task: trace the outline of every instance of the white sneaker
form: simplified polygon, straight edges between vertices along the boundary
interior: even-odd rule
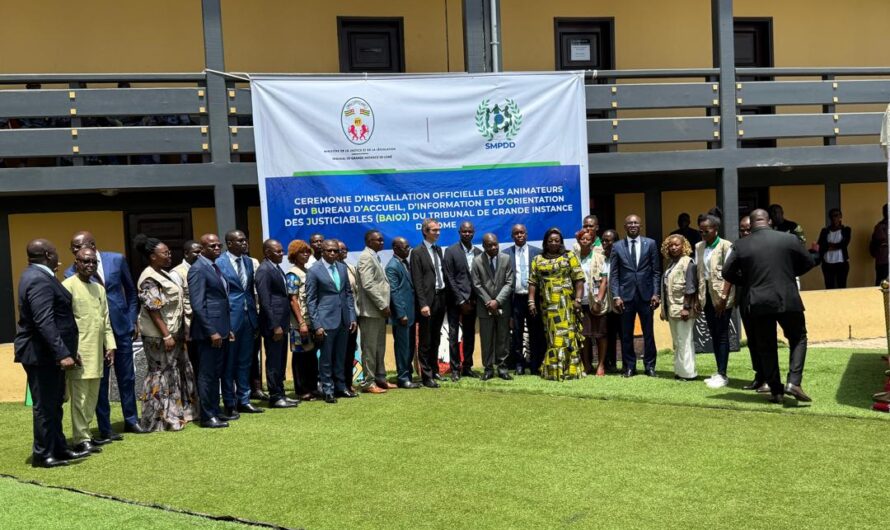
[[[706,384],[717,379],[718,379],[719,375],[720,374],[716,373],[711,376],[705,379],[704,380],[704,381]]]
[[[705,382],[709,388],[716,389],[721,388],[727,386],[729,381],[728,377],[717,374]]]

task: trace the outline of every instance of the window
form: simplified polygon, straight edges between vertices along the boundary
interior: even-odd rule
[[[598,19],[556,18],[555,23],[556,49],[556,70],[576,70],[595,69],[608,70],[614,68],[613,28],[614,24],[613,19]]]
[[[355,72],[405,72],[404,59],[403,18],[356,18],[338,17],[338,30],[340,65],[340,71],[344,73]]]

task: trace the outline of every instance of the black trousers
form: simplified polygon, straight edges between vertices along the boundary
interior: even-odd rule
[[[267,385],[270,404],[286,397],[284,383],[287,361],[287,352],[288,338],[286,334],[278,341],[274,341],[271,333],[266,334],[264,333],[262,337],[265,347],[266,356],[265,361],[265,366]],[[252,376],[251,380],[256,381]]]
[[[543,361],[545,349],[545,344],[543,324],[540,314],[534,317],[529,314],[528,307],[528,294],[514,294],[512,299],[511,316],[512,324],[510,352],[506,365],[512,368],[523,368],[527,367],[534,373],[538,372]],[[529,342],[529,358],[527,362],[523,352],[524,340],[524,329],[528,326]]]
[[[750,320],[753,334],[756,338],[756,347],[760,355],[760,364],[764,380],[768,383],[773,394],[780,394],[784,392],[779,371],[776,324],[781,326],[790,348],[789,370],[787,376],[787,383],[797,385],[801,384],[807,349],[807,335],[804,312],[786,312],[772,315],[751,315]]]
[[[421,371],[422,381],[432,380],[434,374],[439,374],[438,359],[438,352],[441,336],[441,330],[445,317],[446,310],[445,305],[445,293],[444,289],[437,292],[430,307],[430,317],[424,317],[418,310],[417,317],[419,326],[418,335],[419,348],[418,355]]]
[[[849,270],[849,262],[844,262],[836,264],[830,264],[823,261],[821,265],[825,287],[827,289],[838,289],[847,287],[847,281]]]
[[[291,364],[291,368],[294,385],[295,394],[298,396],[318,392],[318,365],[317,344],[312,349],[308,349],[304,351],[292,351]]]
[[[754,372],[754,381],[760,383],[765,382],[765,380],[761,365],[761,355],[758,349],[757,337],[751,322],[751,317],[745,313],[741,311],[741,319],[747,340],[752,369]]]
[[[888,278],[888,273],[890,273],[890,264],[881,264],[875,263],[875,275],[876,279],[875,282],[875,286],[880,286],[882,281]]]
[[[346,348],[344,356],[343,369],[343,375],[346,388],[348,389],[352,388],[354,376],[355,360],[355,355],[358,343],[358,329],[355,332],[347,334]],[[374,378],[374,374],[370,374],[370,378]],[[368,377],[369,373],[364,375]]]
[[[463,370],[470,370],[473,366],[473,354],[475,346],[476,320],[476,311],[475,300],[471,301],[473,308],[469,314],[463,314],[460,305],[450,300],[447,307],[447,319],[449,327],[448,337],[449,341],[449,351],[450,365],[453,372],[459,373]],[[458,339],[459,329],[462,333],[463,353],[461,355],[461,343]]]
[[[636,369],[636,354],[633,346],[635,321],[637,314],[640,320],[644,343],[644,356],[643,360],[645,369],[654,369],[656,364],[656,349],[653,328],[653,312],[649,300],[635,299],[628,301],[624,301],[624,311],[621,315],[622,329],[621,343],[622,347],[622,365],[624,371]]]
[[[250,378],[250,384],[251,390],[262,390],[262,375],[260,354],[261,352],[261,337],[258,333],[254,343],[254,350],[251,357]],[[287,341],[287,334],[286,332],[284,340]],[[285,354],[285,365],[286,363],[286,352]],[[285,347],[285,352],[288,350]],[[284,373],[282,372],[282,378]]]
[[[614,371],[617,367],[617,344],[621,341],[622,333],[622,319],[619,313],[610,312],[606,315],[607,321],[607,345],[605,354],[606,356],[604,366],[607,371]]]
[[[60,453],[68,448],[62,427],[64,390],[65,386],[65,373],[58,365],[43,366],[23,365],[27,375],[28,386],[32,396],[33,432],[32,454],[34,458],[42,458],[57,457]]]

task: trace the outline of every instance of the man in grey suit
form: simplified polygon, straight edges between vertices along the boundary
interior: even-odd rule
[[[498,377],[505,380],[512,380],[505,365],[508,354],[509,323],[511,316],[511,299],[515,277],[512,261],[508,255],[500,252],[498,240],[495,234],[489,232],[483,236],[484,253],[474,259],[471,273],[474,288],[477,298],[477,313],[479,317],[484,371],[481,380],[490,380],[494,375],[494,367],[497,366]]]
[[[392,242],[393,256],[386,267],[386,275],[390,285],[391,299],[391,321],[399,388],[420,389],[420,384],[412,382],[412,362],[415,351],[415,305],[414,292],[408,259],[410,252],[410,247],[406,239],[402,237],[395,237]]]
[[[358,321],[361,334],[362,363],[365,376],[362,386],[363,392],[374,393],[385,393],[389,386],[386,380],[386,371],[384,362],[386,321],[390,316],[390,285],[378,253],[383,249],[384,239],[381,231],[369,230],[365,235],[365,247],[358,260],[356,271],[358,289],[358,306],[359,310]]]
[[[346,265],[338,260],[339,254],[339,245],[337,239],[324,240],[321,259],[308,270],[306,284],[306,297],[310,320],[315,328],[315,342],[320,343],[319,368],[319,376],[325,401],[329,403],[337,403],[337,397],[354,398],[357,394],[347,389],[344,377],[344,364],[346,352],[347,335],[357,330],[353,293],[349,283]]]

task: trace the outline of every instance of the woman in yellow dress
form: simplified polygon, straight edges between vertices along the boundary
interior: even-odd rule
[[[585,276],[578,258],[574,253],[566,250],[561,232],[556,228],[551,228],[545,234],[543,240],[544,251],[532,261],[529,279],[529,312],[534,316],[540,311],[536,306],[536,293],[540,292],[541,306],[540,310],[547,337],[547,346],[544,362],[541,368],[541,374],[545,379],[558,380],[580,378],[582,371],[580,354],[582,345],[581,312]]]

